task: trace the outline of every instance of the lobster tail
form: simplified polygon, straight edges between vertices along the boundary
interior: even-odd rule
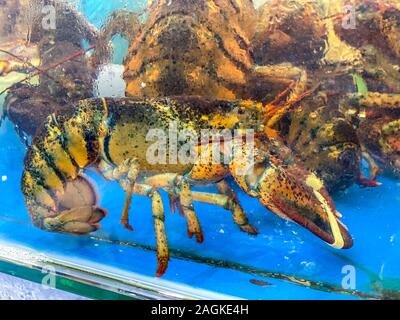
[[[87,167],[96,159],[98,152],[97,142],[100,121],[96,118],[96,108],[91,108],[87,105],[96,103],[95,99],[80,103],[72,117],[66,118],[62,116],[51,115],[46,123],[34,139],[25,159],[24,171],[22,176],[21,185],[28,211],[35,226],[47,231],[74,234],[80,235],[95,231],[99,228],[98,222],[107,214],[104,210],[97,207],[98,198],[91,183],[79,174],[80,169]]]

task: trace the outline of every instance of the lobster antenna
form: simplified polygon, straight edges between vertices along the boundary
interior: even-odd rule
[[[11,86],[7,88],[0,92],[0,96],[2,95],[14,86],[14,85],[22,83],[36,76],[44,73],[44,74],[48,71],[57,67],[65,63],[70,61],[79,56],[84,54],[89,51],[93,50],[95,47],[95,45],[93,45],[88,48],[84,50],[80,50],[65,58],[60,61],[49,66],[43,69],[36,68],[34,68],[38,71],[31,74],[30,74],[25,78],[15,83]],[[52,79],[55,81],[57,80]]]

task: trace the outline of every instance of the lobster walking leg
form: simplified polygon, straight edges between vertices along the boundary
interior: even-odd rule
[[[136,159],[127,159],[120,165],[116,167],[113,166],[104,161],[99,162],[99,167],[102,173],[107,179],[112,180],[117,180],[121,185],[126,192],[126,196],[123,211],[120,222],[127,229],[133,231],[133,227],[129,224],[129,212],[133,191],[136,180],[139,172],[139,168],[138,163]]]
[[[194,210],[192,192],[190,189],[190,183],[186,181],[182,181],[182,177],[175,174],[161,174],[149,178],[145,180],[145,183],[157,189],[164,189],[170,194],[171,210],[176,205],[181,215],[185,216],[187,220],[189,238],[192,238],[194,234],[198,243],[202,243],[204,240],[202,229],[197,216]]]
[[[169,258],[170,258],[168,244],[165,227],[165,217],[164,208],[161,196],[159,192],[154,190],[151,186],[144,184],[140,184],[136,183],[133,189],[133,193],[137,195],[146,196],[152,200],[152,216],[153,214],[155,232],[156,240],[157,260],[158,266],[156,274],[157,277],[161,277],[165,272],[168,266]]]
[[[162,175],[157,175],[147,179],[146,184],[154,188],[164,188],[169,194],[171,205],[171,209],[172,213],[176,204],[182,215],[184,215],[188,220],[188,226],[190,238],[195,234],[196,234],[197,241],[204,239],[203,238],[199,221],[193,209],[192,201],[212,204],[222,207],[227,210],[231,211],[235,222],[241,229],[243,231],[253,235],[258,235],[258,230],[250,224],[247,217],[242,208],[235,193],[226,181],[223,181],[217,184],[220,194],[190,191],[190,185],[186,182],[182,183],[180,188],[178,191],[174,186],[178,180],[176,175],[171,175],[166,174]]]
[[[190,184],[186,181],[180,183],[180,187],[177,191],[174,186],[179,184],[177,175],[164,174],[162,175],[157,175],[147,179],[145,183],[155,188],[165,188],[169,193],[171,204],[171,211],[173,211],[175,203],[182,215],[186,216],[188,227],[188,233],[190,238],[194,235],[196,235],[197,242],[201,243],[204,239],[198,218],[193,208],[193,201],[208,203],[222,207],[232,212],[234,221],[240,228],[243,231],[253,235],[258,235],[258,230],[250,224],[240,204],[236,195],[228,183],[224,180],[218,183],[217,186],[220,194],[207,193],[203,192],[194,192],[190,190]]]
[[[198,218],[194,210],[192,193],[190,189],[190,185],[186,180],[181,183],[178,206],[183,212],[186,217],[187,221],[188,229],[188,234],[189,238],[192,238],[194,234],[198,243],[202,243],[204,241],[204,237],[202,231]]]
[[[360,170],[358,180],[359,185],[367,187],[376,187],[381,186],[381,183],[377,181],[377,179],[378,175],[381,170],[381,168],[377,165],[375,161],[372,157],[368,152],[365,147],[363,147],[362,154],[363,158],[367,161],[369,167],[369,171],[370,175],[369,178],[365,177]]]
[[[255,227],[250,224],[248,219],[239,202],[237,195],[226,180],[223,180],[217,183],[217,187],[220,193],[228,197],[227,209],[231,211],[234,222],[238,225],[241,230],[252,235],[257,235],[258,231]]]
[[[158,191],[151,194],[152,204],[152,212],[154,220],[154,225],[156,238],[157,248],[157,253],[158,267],[156,275],[159,277],[164,274],[168,266],[169,256],[169,252],[166,234],[164,220],[165,222],[165,216],[164,209],[161,197]]]
[[[378,111],[385,110],[395,110],[400,108],[400,94],[391,94],[375,92],[367,92],[369,93],[361,94],[358,93],[354,94],[349,94],[346,102],[353,106],[360,107],[368,108],[372,111],[374,110]]]
[[[223,194],[218,194],[203,192],[196,192],[192,192],[193,199],[195,202],[199,202],[206,203],[218,206],[223,208],[232,212],[233,218],[235,223],[239,226],[241,230],[248,233],[252,235],[258,235],[258,230],[248,222],[248,218],[242,210],[238,210],[238,206],[232,199],[230,196]]]

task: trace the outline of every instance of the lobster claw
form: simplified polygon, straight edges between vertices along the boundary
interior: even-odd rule
[[[233,176],[236,181],[243,190],[250,195],[259,199],[263,206],[283,218],[293,221],[306,228],[314,234],[333,247],[340,249],[346,249],[352,247],[353,241],[346,226],[339,221],[341,215],[336,210],[332,200],[325,188],[322,181],[314,174],[307,171],[293,163],[288,166],[284,165],[279,165],[272,163],[269,157],[265,156],[257,161],[249,167],[246,175],[236,175],[235,170],[231,170]],[[240,160],[235,165],[241,166]]]
[[[346,226],[339,221],[340,214],[336,210],[332,200],[323,186],[322,181],[313,173],[306,175],[294,175],[287,171],[283,172],[278,168],[274,168],[265,178],[260,180],[258,185],[259,197],[260,202],[266,207],[284,218],[291,220],[306,228],[320,238],[335,248],[340,249],[347,249],[353,246],[353,241]]]

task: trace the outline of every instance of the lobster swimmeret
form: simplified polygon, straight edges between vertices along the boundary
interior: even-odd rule
[[[99,223],[106,215],[106,210],[98,207],[98,200],[91,184],[82,174],[82,170],[90,166],[97,168],[107,179],[118,180],[127,195],[121,222],[130,229],[128,214],[132,193],[151,198],[157,245],[158,268],[157,275],[161,276],[167,269],[169,254],[164,223],[164,210],[159,190],[163,189],[169,193],[172,209],[177,208],[187,219],[189,237],[195,235],[198,242],[204,241],[200,224],[194,210],[193,201],[199,201],[214,204],[231,211],[235,222],[245,232],[256,234],[257,230],[250,224],[232,189],[225,178],[231,175],[243,191],[256,198],[266,207],[280,216],[297,222],[337,249],[352,247],[352,239],[346,228],[339,220],[340,216],[322,183],[313,173],[308,172],[291,162],[290,156],[284,156],[285,148],[277,143],[267,139],[263,134],[264,109],[261,105],[243,101],[232,102],[202,99],[195,97],[176,97],[159,99],[132,98],[112,99],[91,99],[80,101],[70,114],[52,115],[34,139],[26,157],[21,185],[27,207],[34,224],[45,231],[82,235],[97,231]],[[178,130],[188,129],[199,134],[204,129],[218,129],[237,130],[250,128],[256,131],[254,153],[247,152],[246,143],[243,139],[233,139],[232,144],[246,151],[230,158],[227,163],[215,163],[209,153],[207,160],[183,164],[151,164],[145,155],[154,142],[146,141],[147,133],[152,129],[168,131],[171,122],[175,122]],[[215,182],[220,194],[191,191],[191,185]],[[205,149],[211,150],[214,143],[225,144],[223,140],[211,141],[192,146],[203,154]],[[246,174],[238,174],[238,169],[247,168]]]

